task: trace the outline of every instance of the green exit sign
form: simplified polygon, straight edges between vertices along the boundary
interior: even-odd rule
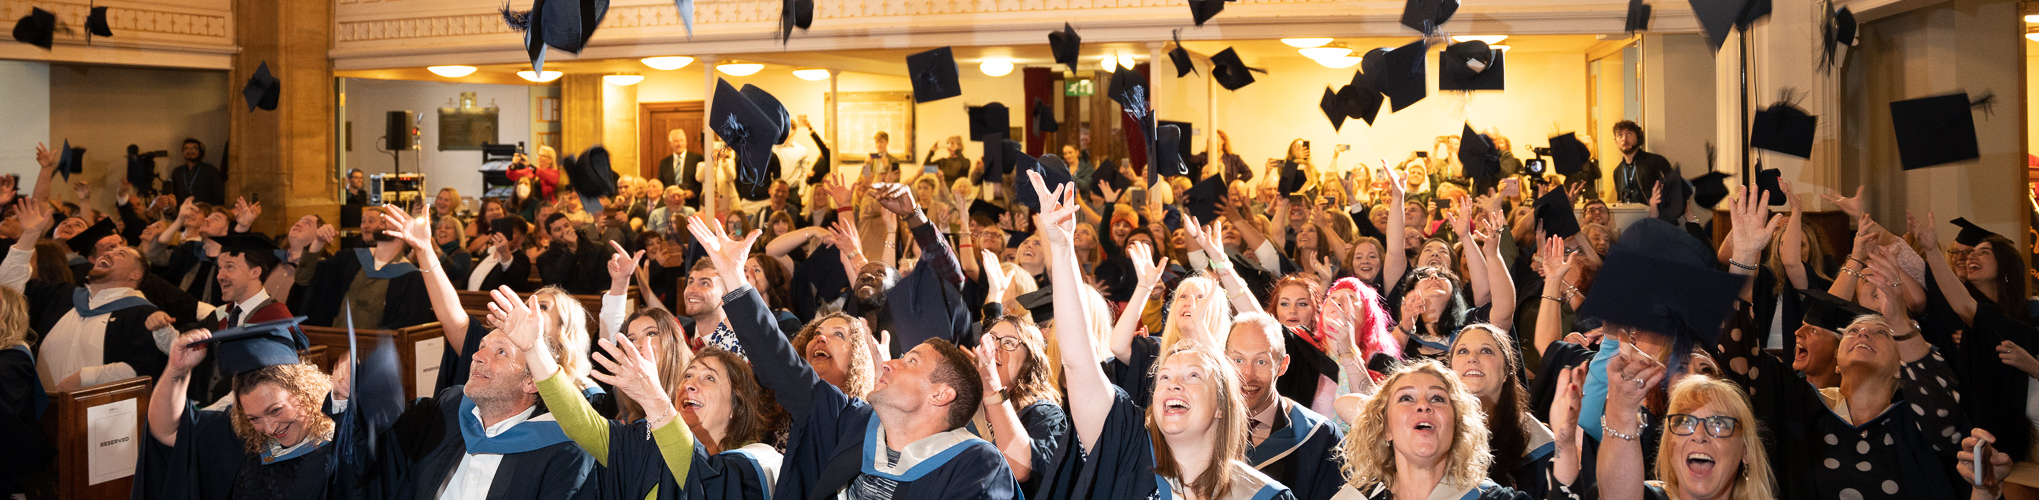
[[[1090,79],[1082,79],[1068,82],[1065,87],[1065,96],[1080,97],[1091,96],[1095,94],[1095,87],[1094,80]]]

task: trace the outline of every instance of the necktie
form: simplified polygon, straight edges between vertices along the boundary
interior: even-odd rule
[[[237,304],[230,304],[226,309],[226,316],[222,321],[222,329],[228,328],[232,328],[238,325],[241,311]]]

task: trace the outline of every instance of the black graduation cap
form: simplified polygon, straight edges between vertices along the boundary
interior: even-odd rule
[[[1284,160],[1280,168],[1279,181],[1279,190],[1282,195],[1292,195],[1302,191],[1307,179],[1299,163],[1292,161]]]
[[[1155,144],[1156,160],[1153,165],[1157,173],[1164,176],[1184,176],[1190,174],[1190,170],[1181,153],[1183,127],[1174,123],[1161,123],[1156,130]]]
[[[1970,247],[1977,246],[1990,236],[1997,236],[1997,234],[1971,222],[1964,218],[1956,218],[1949,222],[1961,228],[1954,240],[1957,243]]]
[[[1427,96],[1425,56],[1426,46],[1423,40],[1419,39],[1396,49],[1370,51],[1363,59],[1362,66],[1371,84],[1389,99],[1392,111],[1399,111],[1419,101]]]
[[[1703,208],[1711,210],[1729,195],[1729,188],[1726,181],[1731,177],[1729,174],[1715,171],[1711,171],[1689,180],[1694,188],[1691,198]]]
[[[1059,64],[1064,64],[1073,72],[1078,71],[1081,42],[1081,37],[1071,25],[1065,22],[1065,26],[1063,30],[1052,32],[1048,35],[1049,42],[1054,59]]]
[[[1352,81],[1338,90],[1337,95],[1341,102],[1341,106],[1346,113],[1348,118],[1362,119],[1372,126],[1385,98],[1372,82],[1370,77],[1361,71],[1355,71]]]
[[[1401,18],[1401,24],[1416,30],[1426,35],[1434,35],[1438,27],[1448,21],[1453,15],[1459,6],[1457,0],[1407,0]]]
[[[782,44],[788,42],[793,29],[797,27],[802,30],[808,29],[812,24],[814,5],[813,0],[782,0],[782,8],[780,18],[780,36]]]
[[[587,211],[594,212],[604,210],[600,197],[614,196],[617,192],[616,185],[616,173],[611,169],[609,152],[602,145],[596,145],[577,155],[569,155],[560,163]],[[738,149],[739,159],[746,160],[743,150]]]
[[[1153,137],[1151,120],[1152,106],[1148,100],[1149,94],[1146,77],[1135,69],[1122,67],[1113,72],[1109,90],[1109,97],[1121,106],[1123,111],[1140,123],[1144,137],[1149,141]]]
[[[90,9],[86,23],[87,32],[94,36],[107,37],[112,36],[108,20],[107,13],[108,7],[102,6],[95,6]]]
[[[1640,0],[1630,0],[1626,17],[1625,31],[1631,33],[1648,30],[1651,18],[1652,6],[1645,4]]]
[[[1804,158],[1809,158],[1819,118],[1789,103],[1779,102],[1756,113],[1751,126],[1749,146]]]
[[[968,213],[974,216],[983,218],[980,223],[986,220],[990,221],[994,223],[1001,217],[1007,213],[1007,210],[995,204],[979,199],[974,199],[968,209]]]
[[[1035,98],[1031,112],[1033,123],[1033,135],[1038,136],[1044,133],[1059,132],[1059,125],[1055,119],[1053,108],[1041,99]]]
[[[1500,167],[1500,153],[1486,136],[1478,133],[1468,124],[1464,126],[1457,155],[1464,167],[1464,174],[1474,182],[1474,193],[1484,193],[1496,185],[1501,174]]]
[[[1717,51],[1723,46],[1727,35],[1738,27],[1745,27],[1756,19],[1768,15],[1769,10],[1769,0],[1688,0],[1695,15],[1698,19],[1713,49]]]
[[[1180,78],[1192,72],[1196,71],[1193,60],[1188,52],[1181,42],[1179,34],[1180,30],[1178,29],[1173,31],[1173,35],[1175,46],[1168,54],[1177,72],[1177,77]],[[1222,0],[1220,0],[1216,3],[1222,4]],[[1200,1],[1202,0],[1192,0],[1192,2]]]
[[[1057,154],[1047,154],[1037,158],[1021,153],[1017,155],[1017,162],[1013,171],[1015,175],[1022,176],[1017,179],[1017,199],[1035,213],[1039,213],[1042,207],[1039,197],[1047,193],[1035,193],[1032,181],[1023,173],[1030,170],[1040,172],[1045,185],[1052,190],[1061,185],[1073,183],[1073,177],[1067,165]],[[1018,147],[1012,147],[1016,151]]]
[[[1199,27],[1203,26],[1207,21],[1213,18],[1224,10],[1225,6],[1226,0],[1188,0],[1192,13],[1194,24]]]
[[[1035,291],[1022,294],[1015,297],[1015,301],[1030,315],[1030,319],[1037,324],[1052,320],[1054,311],[1053,302],[1054,298],[1052,287],[1040,287]],[[1216,2],[1220,0],[1208,0]]]
[[[1236,90],[1254,82],[1254,78],[1251,73],[1256,71],[1264,73],[1266,71],[1247,67],[1240,58],[1233,48],[1228,48],[1212,56],[1213,70],[1213,78],[1223,87],[1228,90]]]
[[[693,0],[675,0],[676,9],[683,22],[683,25],[690,39],[692,36],[692,28],[695,18]]]
[[[1033,234],[1030,232],[1011,230],[1003,230],[1007,235],[1006,248],[1015,248],[1021,245],[1027,239]]]
[[[111,218],[102,218],[96,223],[66,241],[66,245],[74,252],[82,256],[91,256],[97,242],[107,236],[117,234],[117,230]]]
[[[906,60],[910,74],[916,103],[925,103],[961,95],[958,79],[958,70],[950,47],[942,47],[908,56]]]
[[[1225,184],[1221,176],[1210,176],[1194,185],[1183,194],[1185,199],[1182,203],[1196,219],[1196,223],[1206,223],[1216,220],[1218,213],[1216,204],[1222,200],[1227,193]]]
[[[1979,151],[1968,93],[1959,93],[1892,102],[1890,106],[1892,124],[1896,137],[1902,168],[1908,170],[1979,158]]]
[[[970,135],[975,140],[982,142],[1001,142],[1009,132],[1010,114],[1008,108],[1001,103],[993,102],[985,105],[968,107],[967,111]]]
[[[275,262],[287,257],[287,253],[283,252],[278,244],[268,236],[258,233],[236,233],[218,237],[209,238],[221,246],[220,255],[237,254],[248,256],[267,256],[269,262]]]
[[[1003,139],[995,142],[987,141],[982,159],[985,165],[984,178],[990,181],[1001,181],[1005,173],[1015,171],[1015,166],[1023,162],[1020,158],[1026,156],[1021,145],[1010,139]]]
[[[1134,270],[1133,263],[1128,257],[1122,255],[1108,258],[1097,264],[1094,268],[1092,275],[1098,284],[1102,285],[1100,291],[1108,290],[1103,296],[1114,303],[1121,303],[1129,301],[1134,290],[1137,286],[1137,274]]]
[[[216,346],[212,353],[221,372],[228,374],[239,374],[269,366],[299,364],[298,351],[311,347],[308,339],[297,327],[307,317],[299,316],[292,318],[254,323],[213,332],[209,338],[193,342],[192,346]]]
[[[893,321],[892,330],[907,335],[919,334],[925,337],[948,338],[951,332],[962,330],[969,321],[969,313],[960,293],[942,280],[941,275],[935,266],[919,266],[900,278],[897,284],[886,291],[887,306],[892,313]],[[912,349],[914,345],[894,345],[893,352],[900,353]]]
[[[751,98],[724,80],[718,79],[717,87],[712,104],[710,123],[712,130],[730,147],[734,150],[740,162],[737,175],[761,179],[768,170],[778,124],[773,121],[776,113],[768,114]],[[610,177],[607,184],[613,195],[614,173],[602,168]],[[589,193],[584,189],[580,192],[585,196]],[[574,182],[578,186],[580,182],[577,177]]]
[[[1875,312],[1821,290],[1813,289],[1798,289],[1805,311],[1802,322],[1806,325],[1813,326],[1838,334],[1857,318],[1861,316],[1877,314]]]
[[[1569,176],[1582,170],[1586,161],[1590,158],[1590,151],[1583,142],[1578,140],[1575,133],[1569,132],[1549,139],[1549,145],[1551,152],[1553,165],[1557,173]]]
[[[1852,11],[1847,7],[1842,7],[1823,16],[1822,31],[1822,56],[1820,64],[1823,69],[1829,69],[1846,56],[1842,50],[1855,44],[1858,25]]]
[[[1593,316],[1609,322],[1667,335],[1682,336],[1702,345],[1715,345],[1722,324],[1733,311],[1736,298],[1744,283],[1743,277],[1713,269],[1664,260],[1645,254],[1622,249],[1611,252],[1579,312],[1580,316]]]
[[[532,11],[512,11],[505,7],[501,11],[508,25],[513,29],[526,32],[525,46],[535,72],[542,72],[545,47],[549,46],[571,53],[578,54],[590,39],[606,15],[609,0],[537,0]],[[682,16],[689,17],[691,9],[681,9]]]
[[[773,144],[783,143],[789,137],[792,123],[790,114],[780,101],[774,96],[760,88],[750,84],[746,84],[738,91],[745,97],[772,123],[775,134]]]
[[[1671,261],[1690,267],[1714,269],[1720,266],[1715,249],[1689,232],[1680,224],[1660,217],[1654,218],[1645,217],[1629,224],[1622,232],[1613,247],[1625,251],[1649,255],[1659,259]]]
[[[1339,131],[1349,114],[1344,107],[1344,102],[1339,97],[1337,92],[1327,86],[1320,101],[1320,109],[1330,122],[1335,131]]]
[[[73,148],[66,139],[59,152],[59,158],[57,164],[57,170],[66,181],[73,173],[82,174],[83,164],[83,156],[87,150],[83,148]]]
[[[18,41],[36,46],[47,50],[52,48],[56,23],[56,18],[54,14],[39,8],[32,8],[31,13],[18,21],[13,30],[13,36]]]
[[[1476,90],[1505,90],[1504,52],[1493,49],[1483,41],[1472,40],[1450,45],[1439,56],[1439,90],[1471,91]]]
[[[243,94],[250,112],[256,109],[275,110],[280,96],[280,80],[271,73],[264,61],[259,64],[257,69],[244,86]]]
[[[1787,200],[1781,186],[1781,169],[1762,169],[1759,163],[1756,178],[1756,186],[1758,191],[1750,196],[1759,196],[1765,194],[1769,196],[1769,206],[1778,206],[1786,204]]]
[[[1535,218],[1541,223],[1546,234],[1567,238],[1579,233],[1580,226],[1569,199],[1562,189],[1552,189],[1535,200],[1533,210]]]
[[[529,232],[528,223],[518,214],[511,213],[495,219],[490,222],[490,229],[492,234],[503,234],[507,239],[511,235],[520,232]]]
[[[1192,141],[1188,139],[1194,135],[1194,125],[1190,122],[1166,120],[1160,120],[1156,119],[1157,126],[1175,126],[1179,132],[1178,140],[1175,144],[1174,150],[1180,157],[1184,158],[1186,164],[1188,158],[1192,157]],[[1157,146],[1157,150],[1161,146]]]

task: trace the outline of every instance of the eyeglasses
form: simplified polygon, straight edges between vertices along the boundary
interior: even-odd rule
[[[1020,350],[1023,346],[1022,341],[1016,337],[996,337],[997,346],[1000,350],[1010,352]]]
[[[1449,279],[1449,275],[1444,271],[1440,269],[1431,267],[1424,267],[1415,271],[1413,275],[1416,280],[1439,279]]]
[[[1701,422],[1705,422],[1706,432],[1709,436],[1716,438],[1730,438],[1735,436],[1739,425],[1739,420],[1734,417],[1723,415],[1719,415],[1703,418],[1687,414],[1672,414],[1667,417],[1669,425],[1668,430],[1676,435],[1685,436],[1694,434]]]

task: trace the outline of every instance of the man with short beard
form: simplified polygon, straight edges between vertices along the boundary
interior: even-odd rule
[[[290,293],[289,309],[307,316],[307,324],[337,327],[347,327],[345,316],[340,313],[343,307],[351,309],[354,327],[362,330],[395,329],[427,323],[434,320],[422,278],[417,267],[406,260],[408,245],[387,228],[380,213],[363,219],[363,239],[373,242],[372,247],[342,251],[330,257],[318,252],[304,252],[295,263],[299,280]],[[383,211],[399,210],[393,206],[384,205]]]
[[[683,321],[689,344],[696,350],[706,347],[715,347],[741,355],[745,352],[730,327],[722,309],[723,303],[722,298],[728,289],[713,262],[707,259],[698,259],[685,279],[685,285],[680,302],[683,314],[688,321]]]
[[[1677,169],[1672,165],[1663,156],[1643,151],[1644,141],[1643,132],[1635,122],[1624,120],[1613,125],[1613,136],[1620,151],[1622,160],[1613,173],[1618,201],[1626,203],[1648,203],[1652,191],[1658,183],[1683,182]],[[1664,189],[1662,206],[1676,208],[1668,211],[1660,210],[1659,217],[1674,221],[1682,216],[1685,205],[1681,190],[1667,184]],[[1673,214],[1663,212],[1678,212]]]
[[[161,373],[168,360],[165,351],[177,332],[170,328],[172,318],[159,310],[134,288],[147,274],[148,263],[141,253],[125,245],[100,253],[88,275],[88,285],[80,287],[70,283],[30,279],[33,248],[53,222],[50,206],[37,200],[16,206],[24,232],[0,264],[0,284],[21,292],[29,299],[30,327],[46,334],[37,363],[43,386],[54,392],[69,391],[150,373]]]
[[[572,294],[583,295],[599,294],[606,289],[607,275],[604,269],[610,250],[608,245],[581,232],[577,224],[566,213],[552,213],[545,218],[544,223],[551,237],[551,243],[545,252],[533,259],[540,274],[541,284],[558,286]]]
[[[904,221],[913,232],[913,239],[922,254],[913,272],[902,276],[883,262],[864,262],[860,254],[844,258],[846,269],[857,269],[852,281],[850,299],[846,301],[844,312],[864,319],[871,332],[889,332],[899,340],[889,347],[890,356],[897,357],[913,346],[932,338],[952,339],[967,346],[974,337],[969,330],[970,316],[959,288],[964,282],[961,267],[946,239],[928,219],[915,200],[909,186],[893,183],[879,183],[872,186],[872,196],[876,196],[879,205]],[[895,319],[908,315],[931,317],[942,321],[948,327],[894,329]],[[839,241],[856,241],[855,234],[839,236]]]

